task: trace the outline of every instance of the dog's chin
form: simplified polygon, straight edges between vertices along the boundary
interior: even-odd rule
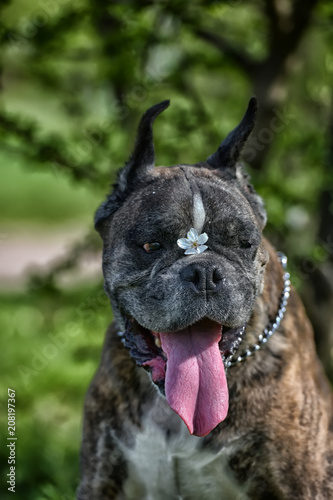
[[[163,348],[163,336],[187,335],[194,331],[200,331],[202,337],[210,335],[211,331],[220,336],[220,340],[218,340],[218,346],[222,360],[227,370],[227,361],[238,349],[244,337],[246,323],[234,328],[223,325],[212,319],[205,317],[179,330],[172,332],[155,332],[148,329],[139,324],[133,317],[127,319],[125,332],[121,333],[122,341],[124,345],[128,350],[131,357],[137,365],[144,368],[150,375],[152,380],[162,394],[165,395],[165,380],[168,363],[168,355]]]

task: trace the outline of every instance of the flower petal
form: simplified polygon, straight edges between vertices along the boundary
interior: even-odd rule
[[[203,245],[208,239],[208,235],[205,233],[203,233],[199,235],[197,241],[198,245]]]
[[[197,252],[197,248],[189,248],[185,251],[185,255],[196,254]]]
[[[197,252],[200,253],[204,252],[208,247],[206,245],[202,245],[198,247],[197,248]]]
[[[187,234],[187,238],[193,243],[195,243],[197,241],[198,237],[198,232],[193,228],[191,228],[189,232]]]
[[[180,248],[185,249],[192,247],[192,243],[186,238],[182,238],[177,240],[177,244]]]

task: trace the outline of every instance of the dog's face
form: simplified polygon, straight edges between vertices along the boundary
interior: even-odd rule
[[[228,396],[224,366],[225,359],[237,348],[256,299],[262,289],[264,272],[267,256],[262,246],[261,234],[265,221],[265,215],[261,201],[247,181],[237,161],[242,148],[254,124],[256,102],[252,99],[241,123],[222,143],[217,152],[204,162],[192,166],[183,165],[167,168],[154,168],[154,152],[152,140],[152,121],[169,104],[165,102],[148,110],[141,121],[135,150],[129,162],[120,173],[118,183],[112,193],[96,214],[96,225],[102,236],[104,244],[103,265],[106,291],[110,297],[118,327],[123,333],[123,342],[138,365],[144,366],[173,409],[182,417],[191,432],[198,435],[205,435],[226,417],[228,406]]]

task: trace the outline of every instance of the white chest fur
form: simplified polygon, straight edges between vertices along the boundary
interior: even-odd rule
[[[136,434],[135,447],[127,447],[123,443],[119,443],[127,462],[128,470],[128,478],[124,486],[126,500],[225,500],[245,500],[247,497],[244,491],[235,481],[232,474],[227,465],[230,454],[235,451],[233,446],[225,447],[218,453],[201,449],[201,438],[190,435],[185,425],[179,422],[179,417],[170,413],[171,409],[165,410],[160,406],[156,414],[156,408],[146,416],[144,428]],[[170,432],[168,436],[162,428],[166,418],[171,419],[171,426],[175,421],[178,429]]]

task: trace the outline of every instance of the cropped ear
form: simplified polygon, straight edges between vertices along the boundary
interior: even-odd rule
[[[252,97],[249,102],[248,107],[240,123],[221,143],[217,151],[207,159],[207,163],[215,169],[225,173],[233,179],[237,180],[238,185],[249,202],[262,229],[265,226],[267,218],[266,213],[262,199],[255,191],[249,181],[249,176],[244,172],[243,167],[238,160],[249,136],[254,129],[258,105],[256,97]]]
[[[168,99],[148,109],[142,117],[138,129],[134,150],[130,158],[123,168],[119,172],[117,181],[114,185],[113,191],[97,210],[95,216],[95,229],[100,230],[103,221],[119,207],[126,197],[129,191],[133,189],[139,180],[145,176],[148,172],[154,168],[155,164],[155,155],[153,139],[153,123],[157,116],[169,106],[170,102]]]
[[[225,168],[233,170],[234,176],[236,176],[236,166],[244,146],[248,138],[254,127],[257,111],[257,99],[253,96],[249,102],[248,107],[239,125],[231,132],[228,135],[221,143],[217,151],[206,160],[208,164],[217,169],[225,169]]]
[[[129,160],[119,174],[118,181],[118,189],[125,191],[128,187],[129,184],[135,184],[135,181],[154,168],[155,164],[155,153],[153,139],[153,123],[157,116],[167,108],[170,104],[169,99],[155,105],[147,110],[141,119],[138,129],[134,150]]]

